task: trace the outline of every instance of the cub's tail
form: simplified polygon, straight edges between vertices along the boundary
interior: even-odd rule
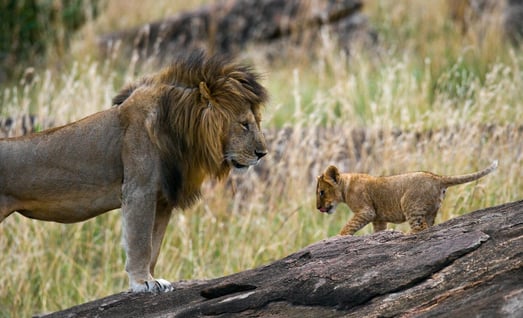
[[[473,173],[455,176],[441,176],[441,180],[444,186],[447,187],[461,184],[473,181],[478,179],[490,173],[496,169],[498,165],[498,161],[494,160],[489,167],[483,170]]]

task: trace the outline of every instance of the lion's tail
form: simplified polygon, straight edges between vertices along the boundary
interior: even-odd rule
[[[455,176],[441,176],[440,179],[445,187],[453,186],[473,181],[478,179],[490,173],[496,169],[498,165],[498,161],[494,160],[491,165],[483,170],[473,173]]]

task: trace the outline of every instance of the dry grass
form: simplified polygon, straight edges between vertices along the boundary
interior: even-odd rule
[[[157,276],[173,280],[217,277],[261,265],[294,252],[311,243],[336,234],[352,213],[341,205],[335,215],[328,216],[315,212],[314,179],[328,164],[336,164],[347,171],[384,175],[416,170],[427,170],[443,174],[461,174],[484,168],[493,158],[500,161],[499,170],[477,182],[449,189],[437,223],[477,209],[520,199],[523,188],[522,162],[523,156],[521,123],[516,120],[523,117],[523,55],[497,42],[499,38],[487,37],[481,45],[474,36],[452,33],[441,1],[377,1],[368,3],[367,13],[382,35],[383,53],[379,56],[354,55],[350,60],[337,50],[327,35],[323,38],[318,59],[306,65],[289,64],[276,70],[259,60],[272,100],[263,120],[271,150],[258,172],[251,171],[243,175],[233,175],[227,183],[207,182],[203,190],[203,199],[191,209],[174,213],[164,244],[157,269]],[[16,317],[57,310],[127,289],[123,250],[120,246],[120,227],[119,212],[115,211],[81,224],[64,225],[34,221],[13,214],[0,225],[0,267],[5,271],[0,277],[0,317]],[[110,62],[80,60],[58,75],[51,71],[39,73],[30,86],[5,88],[0,94],[1,114],[33,111],[43,119],[41,126],[61,124],[110,106],[110,99],[123,82],[135,77],[132,71],[122,74],[113,71]],[[143,6],[149,1],[141,1],[125,9],[112,9],[102,19],[107,26],[92,24],[92,29],[117,27],[109,23],[124,12],[138,21],[148,20]],[[367,137],[366,142],[354,142],[350,137],[355,132],[363,131]],[[360,234],[368,234],[371,228],[365,227]],[[123,6],[127,1],[109,1]],[[394,227],[406,231],[406,224]]]

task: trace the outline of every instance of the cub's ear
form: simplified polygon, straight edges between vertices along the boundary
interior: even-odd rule
[[[338,183],[340,179],[340,174],[336,166],[331,165],[325,170],[324,174],[326,178],[331,179],[334,183]]]

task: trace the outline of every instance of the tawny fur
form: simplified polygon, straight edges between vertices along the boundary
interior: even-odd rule
[[[448,187],[477,180],[495,170],[498,162],[494,161],[489,167],[479,172],[457,176],[441,176],[428,172],[415,172],[383,177],[374,177],[366,174],[340,173],[335,166],[329,166],[322,175],[318,176],[316,196],[317,200],[317,207],[321,212],[330,213],[334,212],[338,203],[343,202],[347,204],[354,214],[353,218],[342,228],[340,235],[352,235],[369,223],[373,224],[374,232],[385,230],[388,223],[401,223],[407,221],[410,226],[412,233],[417,233],[433,225],[436,216]]]
[[[114,99],[114,107],[70,124],[32,135],[0,140],[0,222],[14,212],[36,219],[66,223],[82,221],[121,207],[123,227],[123,243],[127,256],[126,266],[132,291],[149,291],[170,290],[172,285],[168,281],[152,278],[163,237],[173,208],[187,208],[200,196],[200,186],[206,177],[224,178],[232,168],[244,170],[253,165],[267,152],[265,140],[260,128],[261,110],[267,99],[267,92],[258,82],[258,77],[250,68],[220,57],[207,57],[201,52],[181,58],[171,66],[124,88]]]

